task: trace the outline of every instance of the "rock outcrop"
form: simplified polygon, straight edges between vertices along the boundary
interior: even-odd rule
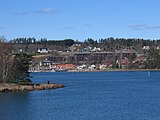
[[[27,91],[40,90],[44,90],[53,89],[62,88],[65,86],[62,84],[50,84],[52,83],[48,84],[43,84],[45,83],[39,84],[25,85],[21,85],[13,83],[3,83],[1,84],[0,85],[0,92],[10,92],[23,91]]]

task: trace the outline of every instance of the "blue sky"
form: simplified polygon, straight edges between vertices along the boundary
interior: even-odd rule
[[[0,36],[4,36],[6,39],[10,39],[20,37],[34,37],[38,39],[41,38],[45,38],[57,40],[69,38],[82,41],[87,38],[93,38],[95,39],[111,37],[120,38],[133,38],[156,39],[160,39],[160,17],[159,13],[160,9],[160,0],[0,0]]]

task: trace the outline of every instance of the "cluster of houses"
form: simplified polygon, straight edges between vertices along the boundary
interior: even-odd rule
[[[88,51],[67,51],[65,52],[61,51],[60,50],[58,55],[56,54],[49,55],[50,51],[51,53],[51,50],[44,48],[38,49],[38,53],[42,54],[49,54],[44,58],[40,60],[34,59],[30,67],[30,71],[33,72],[37,72],[41,71],[46,72],[52,71],[51,72],[63,71],[72,70],[100,70],[111,69],[116,66],[116,68],[128,68],[128,67],[131,63],[133,64],[142,63],[146,61],[146,56],[141,52],[137,51],[134,49],[129,49],[115,50],[111,52],[106,51],[102,51],[100,48],[92,47],[93,48],[89,47],[86,49],[84,49]],[[130,57],[130,56],[134,54],[136,56],[135,57],[131,62]],[[145,46],[141,49],[145,50],[149,50],[150,48],[146,46]],[[74,47],[79,47],[78,45],[76,46],[71,46]],[[89,50],[89,51],[87,50],[88,48]]]
[[[72,64],[67,64],[53,63],[49,61],[45,60],[47,61],[43,61],[37,64],[31,65],[29,71],[32,72],[64,72],[68,70],[70,70],[74,68],[74,65]]]

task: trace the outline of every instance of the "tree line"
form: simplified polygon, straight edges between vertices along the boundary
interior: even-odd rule
[[[42,38],[39,40],[35,39],[37,38],[31,37],[33,38],[30,37],[28,38],[18,38],[10,40],[10,43],[19,44],[38,44],[49,45],[64,46],[70,46],[74,44],[74,40],[70,39],[58,40],[47,40],[47,38]]]
[[[143,46],[147,46],[154,47],[160,46],[160,42],[159,38],[158,40],[147,39],[143,39],[129,38],[130,39],[122,38],[117,38],[109,37],[111,38],[107,38],[95,40],[91,38],[86,39],[84,42],[81,42],[86,46],[94,46],[104,48],[106,50],[123,49],[121,48],[133,47],[138,50],[141,50]]]
[[[144,46],[148,46],[153,47],[160,46],[160,39],[155,40],[149,39],[143,39],[131,38],[125,39],[127,38],[114,38],[112,37],[108,38],[94,39],[90,38],[86,39],[83,41],[76,40],[72,39],[56,40],[47,40],[47,38],[45,38],[37,39],[33,37],[28,37],[30,38],[16,38],[9,41],[10,43],[15,44],[28,44],[26,45],[33,44],[39,44],[44,46],[48,45],[59,46],[63,46],[68,47],[73,45],[74,44],[81,44],[85,46],[93,46],[102,47],[106,48],[111,49],[118,47],[127,47],[134,46],[136,48],[142,48]]]
[[[147,46],[154,47],[160,46],[160,40],[144,39],[128,38],[130,39],[122,38],[114,38],[112,37],[108,38],[104,38],[96,40],[91,38],[86,39],[83,41],[75,40],[71,39],[57,40],[47,40],[47,38],[45,38],[37,39],[33,37],[28,37],[30,38],[18,38],[10,40],[10,43],[21,46],[25,45],[26,46],[31,46],[36,48],[37,47],[48,47],[54,49],[65,49],[73,45],[74,44],[78,44],[76,43],[83,45],[84,47],[89,46],[100,47],[104,49],[105,50],[121,49],[122,48],[131,47],[131,46],[139,50],[142,49],[143,46]]]

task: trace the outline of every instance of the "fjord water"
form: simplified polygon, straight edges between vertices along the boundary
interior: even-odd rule
[[[21,92],[13,93],[0,93],[0,119],[3,120],[160,120],[160,72],[156,72],[152,71],[149,75],[148,72],[103,72],[71,73],[66,72],[44,73],[32,73],[33,78],[32,79],[34,83],[45,82],[49,81],[53,83],[63,83],[66,87],[64,88],[53,90],[36,91],[19,93]]]

